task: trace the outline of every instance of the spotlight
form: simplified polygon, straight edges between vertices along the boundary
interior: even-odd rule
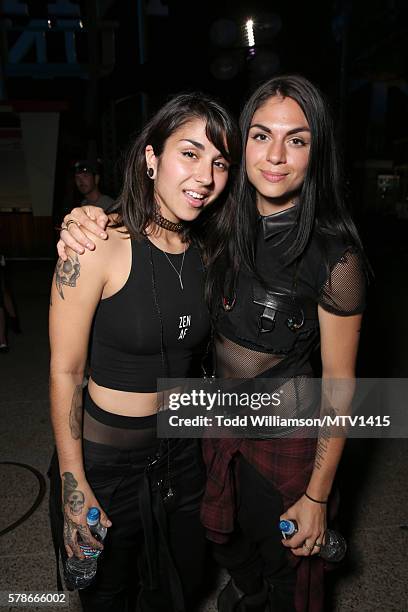
[[[248,47],[255,47],[255,42],[254,33],[253,26],[254,28],[254,23],[252,19],[248,19],[245,25],[247,40]]]

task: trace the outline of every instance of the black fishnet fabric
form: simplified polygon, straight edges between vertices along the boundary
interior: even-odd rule
[[[262,415],[266,414],[279,416],[281,419],[300,418],[307,418],[312,416],[316,416],[319,408],[319,391],[315,379],[307,377],[297,376],[289,379],[272,379],[268,382],[263,378],[264,392],[269,393],[274,392],[278,392],[280,397],[280,403],[276,406],[272,405],[262,409]],[[288,428],[296,429],[298,425],[294,424]],[[262,437],[265,433],[265,428],[259,433]],[[261,386],[259,392],[263,392]],[[277,381],[281,384],[276,386]],[[286,429],[287,425],[283,427]]]
[[[230,340],[223,336],[218,335],[215,340],[217,371],[217,376],[221,378],[251,378],[256,377],[269,370],[279,363],[285,356],[256,351],[242,346]]]
[[[316,416],[319,408],[319,401],[320,393],[315,380],[307,376],[296,376],[284,379],[281,373],[278,378],[273,378],[273,368],[283,360],[285,356],[259,352],[239,345],[228,339],[219,335],[216,340],[217,366],[217,376],[223,378],[242,379],[238,384],[238,390],[243,379],[259,377],[255,387],[251,391],[253,397],[264,392],[270,394],[278,392],[280,397],[280,405],[273,405],[263,406],[261,414],[265,416],[278,416],[282,419],[301,418]],[[263,425],[258,434],[251,432],[256,437],[268,437],[268,428]],[[297,425],[282,425],[282,431],[296,430]],[[280,433],[280,428],[274,425],[272,435],[276,436]]]
[[[322,288],[319,298],[319,303],[323,309],[338,315],[345,316],[360,313],[364,310],[365,277],[360,255],[351,248],[345,252],[337,263],[332,268],[329,276]]]

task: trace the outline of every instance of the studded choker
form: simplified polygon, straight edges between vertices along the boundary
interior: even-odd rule
[[[178,233],[182,232],[184,228],[184,223],[180,222],[175,223],[165,218],[156,210],[154,214],[154,221],[156,224],[164,229]]]

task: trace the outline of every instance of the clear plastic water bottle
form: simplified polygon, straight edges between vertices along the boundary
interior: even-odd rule
[[[81,589],[85,588],[91,584],[97,572],[97,559],[102,551],[94,548],[89,545],[80,542],[79,546],[85,558],[81,559],[75,556],[67,559],[64,569],[64,576],[67,588],[70,590]],[[86,519],[91,532],[95,539],[102,542],[106,536],[107,530],[100,522],[100,510],[95,507],[91,507],[88,511]]]
[[[325,535],[325,544],[322,544],[320,548],[319,556],[325,560],[331,562],[339,562],[344,558],[347,548],[347,542],[341,534],[328,528]],[[298,526],[296,520],[282,520],[279,524],[279,528],[284,538],[287,539],[291,538],[298,530]]]

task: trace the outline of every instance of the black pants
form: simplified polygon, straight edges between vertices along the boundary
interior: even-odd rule
[[[120,449],[84,440],[84,462],[87,478],[100,504],[112,522],[104,544],[104,550],[98,561],[98,571],[94,584],[79,592],[84,612],[130,612],[135,609],[139,612],[191,612],[200,596],[203,582],[206,541],[199,517],[199,509],[205,478],[200,448],[196,440],[171,440],[162,444],[158,455],[147,469],[146,449]],[[61,484],[57,459],[55,454],[50,471],[51,483],[50,510],[53,534],[58,539],[63,561],[66,557],[62,539]],[[168,471],[169,464],[173,497],[168,496]],[[170,464],[167,458],[170,447]]]
[[[278,528],[280,515],[284,512],[280,493],[256,469],[241,456],[239,456],[239,486],[240,496],[237,515],[237,527],[231,539],[226,544],[213,544],[214,555],[217,561],[222,567],[227,568],[234,581],[241,590],[249,594],[260,591],[265,578],[271,586],[271,609],[275,612],[294,612],[294,591],[296,576],[295,571],[288,563],[286,550],[281,543],[281,533]]]

